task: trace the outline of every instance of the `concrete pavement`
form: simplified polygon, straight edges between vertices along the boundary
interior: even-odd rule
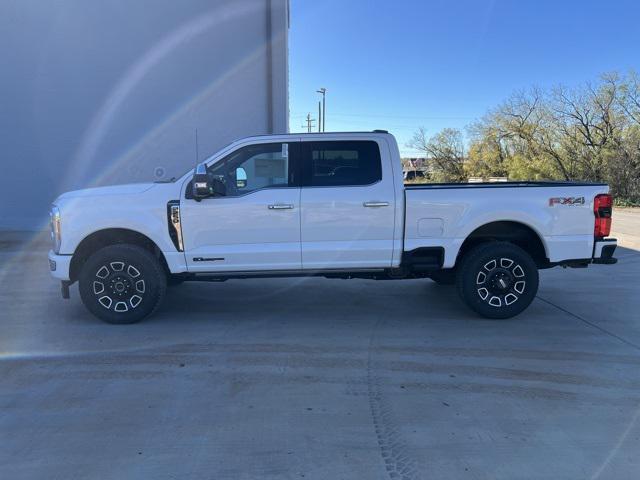
[[[637,250],[640,250],[640,208],[615,208],[613,213],[612,230],[612,236],[618,238],[620,245]]]
[[[176,479],[417,479],[426,478],[531,479],[626,479],[640,476],[640,286],[640,252],[621,248],[618,265],[542,271],[539,296],[525,313],[507,322],[478,319],[461,304],[453,288],[439,286],[428,280],[393,282],[355,280],[293,279],[230,281],[219,284],[186,284],[171,288],[159,314],[138,325],[113,326],[100,323],[83,309],[74,285],[70,302],[60,298],[58,285],[49,278],[45,252],[14,243],[0,251],[0,462],[3,479],[131,478]]]

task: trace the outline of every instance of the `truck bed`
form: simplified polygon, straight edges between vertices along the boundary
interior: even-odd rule
[[[444,268],[451,268],[455,263],[458,251],[463,242],[475,229],[494,222],[524,225],[532,230],[539,237],[546,249],[546,256],[551,262],[592,257],[594,244],[594,221],[593,202],[596,195],[609,192],[606,184],[579,182],[494,182],[488,183],[411,184],[405,187],[405,250],[410,251],[423,247],[445,247]]]

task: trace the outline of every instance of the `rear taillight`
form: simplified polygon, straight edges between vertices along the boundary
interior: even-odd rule
[[[594,236],[597,238],[602,238],[607,237],[610,233],[611,227],[612,205],[613,202],[612,195],[608,194],[599,194],[594,199],[594,213],[595,217]]]

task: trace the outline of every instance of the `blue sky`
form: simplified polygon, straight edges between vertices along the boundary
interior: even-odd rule
[[[630,69],[640,70],[640,1],[548,0],[422,0],[291,0],[290,57],[290,131],[300,131],[308,111],[317,119],[318,87],[327,87],[327,131],[387,129],[396,135],[403,155],[413,154],[405,145],[418,126],[424,126],[431,135],[444,127],[463,128],[516,90],[534,85],[543,87],[559,84],[574,86],[596,78],[601,73],[614,70],[624,72]]]

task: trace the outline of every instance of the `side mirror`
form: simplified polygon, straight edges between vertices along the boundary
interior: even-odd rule
[[[192,184],[192,192],[193,198],[197,201],[213,196],[226,196],[226,184],[219,178],[209,175],[206,168],[206,164],[202,163],[195,168]]]
[[[240,167],[236,169],[236,187],[239,188],[245,188],[247,185],[247,175],[245,169],[241,167]]]
[[[192,188],[193,198],[199,201],[210,196],[212,192],[210,178],[207,172],[206,168],[206,164],[201,163],[196,166],[192,182]]]

